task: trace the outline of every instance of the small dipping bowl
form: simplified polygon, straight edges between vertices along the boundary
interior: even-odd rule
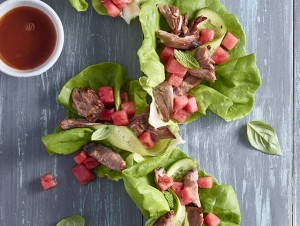
[[[14,9],[18,7],[22,7],[26,6],[28,7],[32,7],[41,11],[47,15],[50,19],[55,27],[56,33],[56,44],[52,53],[46,61],[40,65],[34,68],[26,70],[19,70],[7,65],[0,59],[0,71],[8,75],[19,77],[27,77],[36,76],[41,74],[46,71],[53,66],[58,59],[62,51],[64,42],[64,32],[62,24],[60,19],[54,10],[50,6],[43,2],[39,0],[8,0],[0,4],[0,20],[5,14]]]

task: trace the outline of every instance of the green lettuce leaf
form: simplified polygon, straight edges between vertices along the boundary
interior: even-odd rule
[[[226,25],[227,30],[240,39],[239,43],[233,50],[229,51],[231,57],[229,61],[222,65],[217,66],[216,76],[218,80],[214,83],[204,82],[189,93],[196,97],[199,108],[198,112],[190,116],[186,122],[195,120],[205,114],[206,110],[209,109],[227,121],[239,119],[250,113],[253,107],[256,91],[260,85],[261,81],[259,70],[257,69],[255,55],[246,56],[245,46],[246,42],[246,38],[244,32],[240,23],[235,15],[229,13],[219,0],[205,0],[201,1],[193,0],[188,1],[170,0],[155,0],[145,2],[141,5],[140,20],[144,36],[142,45],[138,52],[141,68],[145,76],[139,79],[143,88],[152,96],[152,89],[164,81],[166,76],[164,66],[160,61],[158,54],[160,51],[161,47],[157,41],[156,32],[160,29],[165,30],[169,29],[164,19],[160,14],[157,8],[156,4],[173,5],[177,6],[182,14],[188,12],[189,14],[189,19],[194,19],[198,14],[200,10],[206,7],[216,12],[223,20]],[[149,121],[156,123],[152,126],[156,127],[166,124],[159,119],[152,117],[158,117],[156,110],[152,109],[153,114]],[[151,108],[155,108],[155,105],[150,104]]]
[[[73,6],[71,7],[75,8],[78,12],[85,11],[88,9],[88,3],[84,0],[69,0],[69,3]]]
[[[166,199],[164,193],[157,189],[154,180],[154,170],[160,167],[167,169],[176,162],[180,160],[189,157],[178,148],[174,149],[169,151],[158,157],[149,158],[123,171],[123,179],[126,190],[141,211],[145,218],[150,218],[152,223],[161,216],[171,210],[168,201],[171,201]],[[220,185],[213,177],[214,183],[212,189],[199,189],[200,200],[205,213],[211,212],[218,216],[222,221],[221,225],[233,225],[231,226],[239,225],[241,220],[240,211],[237,197],[234,191],[230,185]],[[199,171],[199,177],[210,176],[203,171]],[[152,225],[149,221],[148,225]]]

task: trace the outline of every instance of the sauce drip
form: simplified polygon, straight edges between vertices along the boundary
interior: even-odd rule
[[[56,44],[56,30],[54,25],[48,15],[38,9],[31,7],[23,6],[15,8],[8,12],[0,18],[0,59],[7,65],[13,68],[21,70],[26,70],[35,68],[46,62],[54,51]]]

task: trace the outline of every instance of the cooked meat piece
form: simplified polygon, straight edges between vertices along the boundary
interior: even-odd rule
[[[176,88],[174,88],[174,94],[177,95],[187,95],[188,92],[193,88],[197,86],[201,83],[202,79],[199,78],[191,75],[187,75],[183,80],[182,85],[180,87]]]
[[[174,226],[175,215],[176,215],[175,211],[173,210],[171,210],[171,211],[167,213],[161,217],[155,222],[153,226]]]
[[[159,140],[164,139],[176,139],[176,137],[167,126],[165,126],[155,129],[155,128],[151,126],[146,130],[151,133],[151,137],[155,143],[156,142]]]
[[[159,5],[157,6],[160,12],[164,17],[170,28],[172,33],[176,35],[180,35],[182,29],[183,21],[183,16],[180,15],[180,13],[179,9],[175,6]]]
[[[163,176],[166,175],[166,172],[164,168],[158,168],[160,169],[155,169],[154,174],[155,174],[154,179],[154,180],[157,186],[159,184],[158,181],[159,183],[159,178],[161,177],[165,177]]]
[[[202,47],[204,48],[199,48],[196,53],[196,57],[195,57],[199,64],[200,65],[200,69],[189,69],[188,72],[192,75],[201,79],[207,80],[210,81],[215,81],[216,79],[215,72],[215,68],[213,64],[216,63],[208,56],[208,52],[206,47]]]
[[[172,86],[167,83],[168,82],[163,82],[155,88],[153,90],[154,99],[156,107],[159,113],[164,121],[169,121],[173,112],[173,100],[174,96]]]
[[[65,119],[60,122],[60,124],[61,128],[67,130],[65,129],[80,128],[84,128],[93,126],[98,125],[100,124],[98,123],[93,123],[85,119]]]
[[[146,111],[141,114],[134,116],[131,120],[129,126],[129,128],[131,128],[137,136],[140,136],[143,132],[147,130],[149,126],[150,126],[148,122],[149,116],[149,109],[146,110]]]
[[[122,156],[117,153],[111,149],[107,147],[101,145],[99,144],[91,143],[89,144],[84,146],[83,148],[88,154],[90,156],[94,158],[100,162],[102,164],[113,170],[120,171],[124,170],[126,167],[126,163],[122,157]]]
[[[186,13],[183,15],[183,19],[182,30],[184,37],[185,35],[188,31],[189,30],[188,25],[188,13]]]
[[[202,226],[203,224],[203,211],[201,207],[186,206],[188,207],[186,207],[187,216],[189,224],[189,226]]]
[[[177,49],[180,49],[185,50],[195,48],[199,46],[200,44],[198,40],[199,38],[199,34],[197,33],[193,35],[182,37],[177,36],[177,35],[160,30],[157,33],[157,35],[161,42],[162,43],[167,46]]]
[[[186,36],[194,35],[199,32],[197,26],[202,22],[206,20],[208,18],[201,16],[197,17],[195,20],[194,19],[191,23],[188,30],[183,34]]]
[[[193,202],[197,207],[201,207],[200,199],[199,197],[198,190],[198,186],[197,182],[198,178],[198,170],[195,168],[191,170],[183,177],[183,184],[184,188],[187,187],[191,188],[193,191],[196,197],[196,198]]]
[[[104,109],[104,105],[103,104],[100,100],[96,92],[88,88],[74,88],[72,92],[72,98],[73,102],[72,105],[79,115],[85,117],[88,121],[93,122],[95,122],[98,118],[100,114]]]

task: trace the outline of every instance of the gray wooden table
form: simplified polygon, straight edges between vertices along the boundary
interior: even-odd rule
[[[113,182],[100,179],[86,186],[80,186],[71,174],[70,169],[74,163],[70,156],[49,156],[45,151],[41,141],[41,136],[52,132],[56,125],[65,115],[65,110],[55,101],[60,89],[67,80],[88,65],[104,61],[113,61],[124,65],[129,76],[136,78],[140,75],[138,59],[136,53],[142,41],[142,33],[138,20],[133,21],[129,27],[122,20],[99,16],[92,10],[79,14],[72,9],[67,0],[63,1],[47,0],[46,2],[59,14],[65,29],[65,46],[62,54],[55,66],[41,76],[24,79],[13,78],[0,73],[0,226],[54,226],[60,219],[73,214],[84,214],[88,226],[128,226],[143,225],[143,218],[125,191],[121,182]],[[181,147],[199,161],[202,168],[215,176],[222,183],[231,183],[237,192],[242,213],[242,225],[252,226],[269,225],[300,225],[299,213],[300,209],[300,179],[299,175],[300,167],[299,141],[300,131],[300,62],[300,15],[300,2],[295,0],[277,1],[271,0],[221,0],[231,12],[237,15],[244,27],[248,39],[247,48],[249,53],[255,52],[264,83],[258,92],[256,105],[254,111],[244,119],[230,123],[226,123],[211,113],[195,122],[181,128],[181,134],[187,142]],[[277,131],[282,146],[284,157],[277,157],[265,155],[252,149],[246,140],[245,127],[247,122],[256,119],[271,123]],[[39,183],[39,177],[47,172],[53,172],[57,177],[59,185],[53,190],[43,191]]]

